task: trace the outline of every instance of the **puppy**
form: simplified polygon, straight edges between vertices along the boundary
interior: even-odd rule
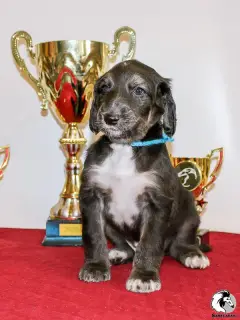
[[[85,254],[85,261],[78,278],[87,282],[96,282],[110,280],[110,266],[133,261],[131,273],[126,284],[126,289],[135,292],[152,292],[160,289],[159,268],[165,254],[171,256],[188,268],[205,268],[209,266],[209,260],[202,252],[197,242],[196,235],[200,222],[192,194],[182,186],[176,172],[171,163],[165,143],[136,147],[130,145],[136,141],[150,141],[161,138],[164,133],[171,137],[176,131],[176,107],[171,91],[170,80],[162,77],[153,69],[135,60],[131,60],[118,64],[96,81],[93,103],[90,114],[89,127],[95,133],[103,133],[99,140],[91,145],[88,150],[82,174],[82,179],[79,196],[83,227],[83,242]],[[111,241],[115,247],[112,251],[107,249],[107,240]]]

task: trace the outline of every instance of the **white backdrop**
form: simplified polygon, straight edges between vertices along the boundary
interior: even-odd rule
[[[137,45],[136,58],[153,67],[163,76],[173,78],[173,94],[177,105],[178,123],[173,150],[174,156],[205,156],[211,149],[222,146],[226,149],[223,167],[215,186],[208,194],[208,209],[202,220],[202,226],[215,230],[240,233],[239,202],[240,195],[239,142],[240,131],[239,127],[240,115],[239,97],[240,51],[239,37],[240,33],[240,0],[184,0],[166,1],[160,0],[147,2],[123,0],[118,2],[108,1],[73,1],[42,0],[37,4],[30,0],[8,0],[1,3],[1,17],[0,21],[1,39],[0,59],[1,63],[0,81],[0,145],[11,144],[11,159],[4,178],[0,183],[0,227],[44,228],[51,207],[56,203],[64,182],[64,158],[57,142],[63,132],[50,114],[47,118],[40,116],[40,104],[35,92],[21,76],[13,62],[10,47],[10,38],[15,31],[22,29],[31,34],[34,44],[45,41],[69,39],[90,39],[112,43],[114,31],[121,26],[127,25],[135,29],[137,34]]]

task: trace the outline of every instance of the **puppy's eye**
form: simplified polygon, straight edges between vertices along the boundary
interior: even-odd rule
[[[99,93],[105,93],[109,92],[110,88],[111,90],[111,85],[109,84],[104,83],[104,85],[103,83],[100,87],[99,85],[99,91],[98,89]]]
[[[139,87],[138,87],[134,89],[134,94],[140,96],[146,94],[146,92],[143,88]]]

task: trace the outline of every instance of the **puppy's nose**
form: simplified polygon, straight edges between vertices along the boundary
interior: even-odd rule
[[[120,116],[119,115],[115,115],[107,113],[104,116],[104,122],[105,120],[106,124],[111,125],[116,125],[119,120]]]

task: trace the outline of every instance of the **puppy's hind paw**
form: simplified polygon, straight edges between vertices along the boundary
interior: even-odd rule
[[[111,276],[110,273],[110,269],[105,265],[101,263],[87,263],[89,264],[85,264],[79,273],[79,279],[84,281],[87,282],[99,282],[106,281],[110,280]]]
[[[111,249],[109,252],[108,256],[110,261],[111,265],[117,265],[122,264],[126,262],[127,262],[128,258],[128,253],[126,251],[118,249]]]
[[[210,266],[210,262],[207,256],[203,255],[189,255],[191,256],[187,256],[184,261],[184,265],[189,268],[205,269],[206,268]]]

